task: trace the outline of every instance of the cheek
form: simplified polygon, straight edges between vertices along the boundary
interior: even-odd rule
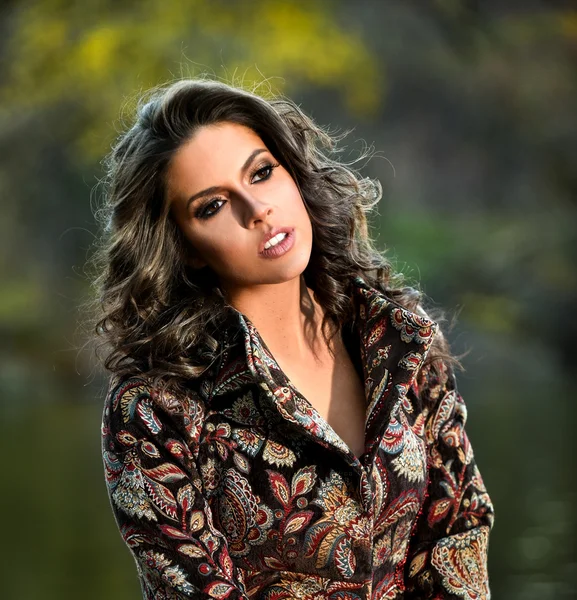
[[[234,263],[236,259],[242,257],[245,250],[243,239],[241,235],[230,235],[225,233],[218,235],[212,235],[209,237],[197,239],[193,245],[197,250],[199,255],[211,266],[216,267]]]
[[[312,232],[312,223],[308,212],[303,200],[298,193],[298,207],[297,209],[300,220],[302,227],[305,231]]]
[[[309,220],[309,216],[298,188],[291,179],[290,182],[285,182],[273,193],[278,200],[277,207],[280,211],[283,218],[296,218],[302,227],[302,220]]]

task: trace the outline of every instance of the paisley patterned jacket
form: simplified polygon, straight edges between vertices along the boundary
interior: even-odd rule
[[[366,451],[359,459],[285,376],[252,323],[236,310],[236,327],[225,329],[226,350],[212,375],[199,378],[181,398],[157,391],[151,381],[141,377],[113,379],[104,404],[102,448],[107,488],[120,533],[134,556],[144,599],[198,599],[321,600],[490,598],[486,564],[489,532],[493,522],[493,510],[465,431],[466,409],[449,368],[433,370],[422,365],[438,328],[436,322],[403,309],[358,277],[354,279],[355,325],[343,330],[343,338],[364,380],[366,399]]]

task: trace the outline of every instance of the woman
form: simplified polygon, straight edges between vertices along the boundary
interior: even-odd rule
[[[103,413],[103,457],[111,503],[121,534],[134,556],[144,598],[374,599],[389,598],[490,598],[485,558],[493,511],[464,429],[467,411],[455,387],[451,356],[436,323],[424,313],[416,291],[401,287],[385,259],[371,246],[365,217],[380,197],[380,186],[324,155],[334,142],[289,100],[268,100],[217,82],[184,80],[159,89],[139,109],[135,125],[120,138],[109,157],[102,270],[98,283],[102,313],[97,329],[110,350],[104,364],[113,374]]]

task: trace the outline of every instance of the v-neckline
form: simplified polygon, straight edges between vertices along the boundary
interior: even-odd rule
[[[353,461],[365,467],[365,457],[370,454],[367,450],[366,435],[366,416],[367,398],[364,392],[364,381],[360,350],[361,339],[358,333],[355,329],[352,321],[348,321],[340,328],[339,333],[349,357],[355,368],[362,384],[365,403],[365,416],[364,421],[365,425],[363,434],[364,440],[364,452],[358,457],[350,447],[301,391],[297,387],[280,365],[277,359],[254,324],[247,319],[251,325],[258,338],[259,342],[263,349],[274,362],[278,371],[282,373],[286,386],[290,388],[292,392],[304,400],[310,409],[316,416],[315,420],[319,421],[341,442],[342,447]]]

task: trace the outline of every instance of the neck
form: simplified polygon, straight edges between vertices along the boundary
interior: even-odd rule
[[[328,348],[321,331],[324,310],[314,297],[314,292],[307,287],[302,276],[283,283],[258,286],[257,288],[233,290],[226,291],[227,301],[237,310],[249,318],[273,354],[286,360],[300,360],[311,357],[318,361],[327,355]]]

